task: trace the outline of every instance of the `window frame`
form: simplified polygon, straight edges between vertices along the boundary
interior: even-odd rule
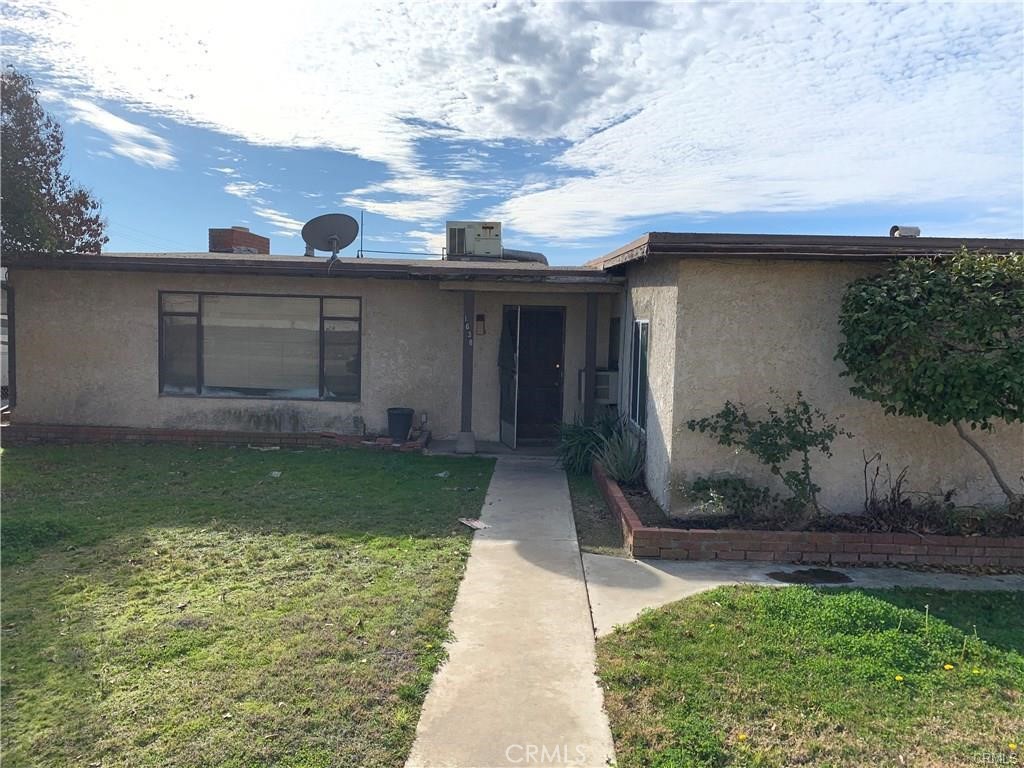
[[[630,422],[642,432],[646,432],[647,420],[647,396],[649,392],[649,380],[648,376],[650,357],[650,320],[641,318],[634,318],[631,329],[629,369],[630,373],[628,415]],[[639,346],[640,342],[645,342],[644,369],[642,373],[645,384],[643,394],[643,403],[640,402],[639,372],[639,363],[640,359]],[[639,417],[643,413],[643,423],[641,424]],[[642,332],[646,327],[646,335]]]
[[[309,402],[361,402],[362,387],[363,323],[363,301],[361,296],[336,295],[215,291],[157,290],[158,360],[158,397],[170,397],[243,400],[296,401]],[[205,296],[221,296],[318,300],[318,397],[284,397],[264,395],[232,395],[203,393],[204,378],[203,361],[203,304]],[[359,328],[358,332],[357,357],[359,364],[358,382],[354,397],[340,397],[326,396],[325,377],[325,344],[324,321],[340,320],[357,321]],[[196,389],[195,393],[164,392],[165,377],[164,364],[164,318],[168,316],[182,316],[196,318],[197,350],[196,368],[197,372]],[[197,311],[163,311],[164,295],[188,295],[197,297]],[[324,300],[355,300],[358,305],[358,316],[324,315]]]

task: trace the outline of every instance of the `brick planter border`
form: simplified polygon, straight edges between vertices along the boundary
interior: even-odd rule
[[[330,432],[283,432],[279,433],[211,430],[187,430],[160,428],[141,428],[81,425],[51,425],[28,423],[15,423],[3,426],[1,434],[3,445],[106,443],[169,443],[198,445],[250,445],[262,447],[334,447],[343,446],[407,452],[422,451],[430,441],[430,431],[415,432],[413,439],[403,443],[394,443],[388,438],[376,438],[359,435],[346,435]]]
[[[863,533],[721,529],[717,530],[646,527],[632,508],[618,484],[607,475],[599,463],[594,462],[592,470],[593,477],[609,508],[620,522],[627,550],[635,557],[689,560],[720,560],[823,564],[846,566],[887,564],[982,568],[1003,571],[1024,571],[1024,537],[949,536],[901,533]]]

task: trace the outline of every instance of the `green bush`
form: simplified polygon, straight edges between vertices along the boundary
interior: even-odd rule
[[[845,289],[838,314],[843,339],[835,356],[845,364],[853,395],[878,402],[887,414],[924,418],[940,427],[951,423],[961,438],[983,459],[1012,507],[1024,512],[1024,495],[1014,467],[1000,469],[994,457],[970,434],[976,429],[991,431],[997,423],[1021,423],[1024,415],[1024,254],[991,254],[963,249],[949,256],[908,258],[894,262],[886,271],[856,280]]]
[[[682,487],[684,497],[695,505],[692,511],[704,516],[734,516],[743,520],[748,520],[769,517],[779,502],[779,496],[773,493],[767,488],[753,485],[743,478],[733,477],[710,478],[706,477],[699,477]]]
[[[604,410],[598,415],[593,424],[585,425],[579,417],[572,423],[563,423],[559,429],[559,441],[557,452],[560,464],[570,474],[584,475],[590,473],[592,461],[604,438],[610,437],[622,428],[621,419],[609,410]]]
[[[746,450],[771,470],[792,493],[794,501],[790,505],[817,513],[821,511],[817,499],[817,494],[821,489],[811,478],[810,452],[815,449],[826,456],[831,457],[831,443],[839,435],[852,436],[820,410],[810,405],[798,390],[794,402],[782,402],[780,406],[766,404],[764,418],[753,418],[743,404],[727,401],[719,412],[707,417],[689,420],[686,426],[692,431],[711,434],[719,444]],[[799,470],[784,470],[782,466],[795,455],[801,460]]]
[[[642,479],[645,452],[642,438],[626,424],[620,422],[615,432],[610,436],[602,436],[600,444],[595,453],[595,457],[602,465],[609,476],[621,485],[628,486],[638,485]]]

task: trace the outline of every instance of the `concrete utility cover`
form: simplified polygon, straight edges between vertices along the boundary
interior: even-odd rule
[[[845,573],[833,570],[820,568],[806,568],[793,571],[771,571],[766,574],[770,579],[790,584],[833,584],[850,583],[854,580]]]

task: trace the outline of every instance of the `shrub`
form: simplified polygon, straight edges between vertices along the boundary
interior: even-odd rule
[[[614,433],[609,436],[602,436],[595,454],[596,459],[601,463],[608,475],[621,485],[632,486],[639,484],[643,475],[645,449],[642,438],[626,424],[620,422]]]
[[[590,473],[592,460],[603,438],[612,436],[621,426],[621,420],[608,410],[603,410],[591,425],[585,425],[579,417],[572,423],[565,423],[559,426],[559,441],[557,452],[560,464],[568,473],[582,475]]]
[[[840,307],[839,322],[844,338],[835,356],[847,366],[844,374],[852,379],[851,393],[879,403],[886,413],[926,419],[937,425],[952,424],[961,438],[984,460],[1010,505],[1024,511],[1024,496],[1001,471],[992,457],[969,433],[975,429],[991,430],[996,419],[1010,424],[1024,419],[1024,254],[995,255],[964,250],[946,257],[898,260],[887,271],[852,282],[846,289]]]
[[[779,501],[779,497],[767,488],[753,485],[743,478],[735,477],[723,477],[717,478],[699,477],[684,485],[682,489],[684,497],[695,504],[690,513],[698,513],[703,516],[733,516],[745,520],[759,518],[768,516]]]
[[[818,450],[826,456],[831,456],[831,443],[839,435],[851,436],[823,412],[811,406],[799,390],[793,403],[781,403],[781,408],[770,403],[766,405],[766,417],[759,419],[751,417],[742,403],[735,404],[728,400],[718,413],[703,418],[687,421],[689,430],[710,434],[722,445],[735,447],[749,452],[776,475],[791,492],[798,507],[820,513],[817,495],[821,488],[812,481],[810,454],[812,450]],[[782,465],[795,454],[800,457],[800,470],[783,470]]]

